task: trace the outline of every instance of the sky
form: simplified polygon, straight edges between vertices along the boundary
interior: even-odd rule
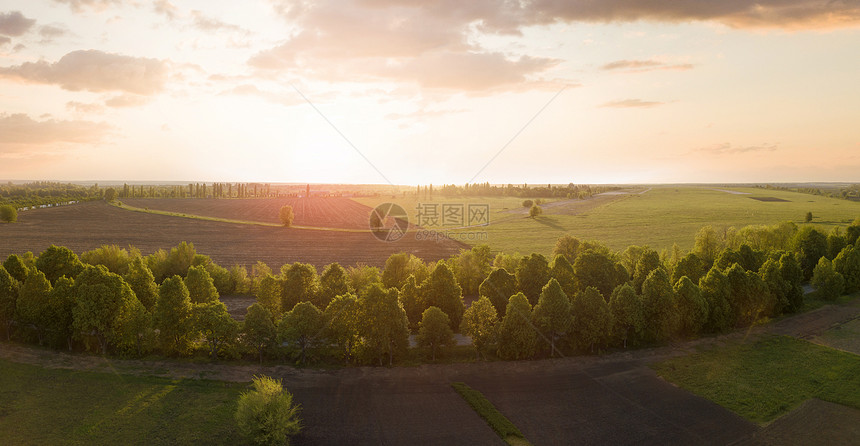
[[[860,2],[845,0],[673,0],[468,0],[348,0],[324,2],[269,0],[0,0],[0,179],[20,180],[233,181],[397,184],[462,183],[623,183],[860,182]]]

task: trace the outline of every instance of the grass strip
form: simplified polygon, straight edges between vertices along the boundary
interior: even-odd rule
[[[491,402],[481,393],[462,382],[455,382],[451,384],[455,390],[473,409],[477,414],[483,418],[494,431],[504,440],[509,444],[514,445],[530,445],[516,426],[495,408]]]
[[[816,398],[860,409],[860,356],[786,336],[769,336],[752,344],[737,342],[682,357],[673,358],[652,366],[660,376],[693,393],[708,399],[754,422],[767,423],[792,410],[810,398]]]
[[[183,380],[45,368],[0,360],[0,443],[10,445],[47,444],[136,444],[159,445],[190,444],[245,444],[233,420],[237,399],[248,384],[201,380]]]

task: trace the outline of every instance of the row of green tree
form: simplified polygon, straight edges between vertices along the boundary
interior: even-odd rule
[[[429,263],[408,254],[392,254],[382,270],[362,265],[346,268],[331,263],[318,275],[313,265],[298,263],[283,265],[277,275],[260,261],[249,270],[241,266],[224,269],[186,243],[142,257],[137,250],[107,246],[83,253],[80,259],[70,250],[53,246],[39,255],[9,256],[0,269],[0,311],[7,335],[49,344],[121,352],[181,354],[204,348],[214,356],[251,354],[276,357],[292,352],[302,362],[310,351],[313,357],[332,354],[348,361],[392,361],[405,351],[410,331],[433,352],[451,343],[455,331],[471,336],[478,353],[510,358],[591,350],[596,347],[647,344],[746,326],[782,313],[798,311],[803,305],[802,281],[811,280],[825,298],[860,289],[860,221],[826,235],[809,226],[799,228],[795,225],[754,226],[719,232],[707,226],[697,233],[694,249],[687,254],[675,247],[662,253],[635,245],[615,254],[599,243],[563,236],[558,240],[551,263],[543,255],[492,254],[485,245],[462,251],[451,258]],[[242,325],[234,321],[217,297],[238,292],[257,296]],[[463,295],[478,297],[467,310]]]
[[[103,191],[96,185],[89,187],[67,183],[39,181],[22,184],[17,184],[10,182],[0,185],[0,205],[9,205],[17,209],[71,202],[72,201],[86,201],[100,199]]]

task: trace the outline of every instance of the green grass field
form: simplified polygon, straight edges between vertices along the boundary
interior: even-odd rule
[[[143,444],[149,445],[200,444],[244,444],[244,439],[237,433],[233,417],[238,397],[247,385],[212,381],[174,380],[126,375],[114,375],[43,368],[0,360],[0,440],[8,445],[49,444]]]
[[[860,357],[855,355],[786,336],[772,336],[751,344],[735,343],[690,355],[671,359],[653,366],[660,376],[694,393],[717,403],[754,422],[766,423],[790,411],[809,398],[816,398],[860,409]]]
[[[860,215],[860,202],[855,202],[800,193],[752,188],[733,188],[729,190],[747,194],[733,194],[705,187],[678,186],[656,186],[645,193],[611,197],[596,197],[592,205],[562,206],[547,208],[544,214],[535,219],[508,211],[520,208],[521,198],[437,197],[431,202],[444,203],[488,203],[491,209],[491,225],[486,227],[466,229],[452,232],[487,231],[487,239],[483,242],[464,241],[470,244],[487,243],[494,251],[550,254],[558,237],[565,234],[571,234],[581,239],[601,241],[614,250],[622,250],[630,245],[647,245],[656,249],[670,248],[675,243],[685,250],[692,248],[696,232],[703,226],[710,225],[718,229],[759,224],[775,224],[786,220],[803,224],[806,213],[813,212],[813,225],[826,232],[837,226],[846,226]],[[372,199],[358,199],[365,204],[370,205],[393,200],[411,212],[420,201],[413,197],[404,199],[387,197],[379,197]],[[786,201],[758,201],[749,197],[767,197]]]

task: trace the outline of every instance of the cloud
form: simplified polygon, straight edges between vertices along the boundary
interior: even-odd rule
[[[96,92],[109,91],[118,91],[146,95],[157,93],[163,90],[167,79],[168,69],[165,62],[154,59],[133,57],[94,50],[80,50],[68,53],[55,63],[50,63],[42,60],[9,67],[0,67],[0,77],[14,78],[33,83],[56,84],[67,90],[75,91],[84,90]]]
[[[19,36],[25,34],[36,23],[36,19],[27,19],[19,10],[6,13],[0,13],[0,35],[11,36]]]
[[[761,145],[736,147],[729,143],[721,143],[723,144],[718,144],[707,147],[696,149],[695,152],[705,153],[712,155],[728,155],[758,152],[772,152],[778,150],[778,145],[766,143]]]
[[[606,64],[600,67],[601,70],[608,71],[619,71],[631,73],[636,73],[657,70],[688,70],[693,68],[693,64],[669,64],[654,60],[618,60]]]
[[[0,154],[27,152],[34,146],[41,147],[60,144],[95,144],[103,141],[112,128],[106,123],[76,120],[71,121],[50,119],[39,121],[35,120],[24,114],[0,114]]]
[[[3,36],[0,36],[0,46],[2,46],[11,43],[11,38]]]
[[[197,29],[208,32],[227,31],[236,32],[244,34],[248,34],[248,31],[238,25],[227,23],[217,19],[206,17],[200,10],[192,10],[193,24]]]
[[[164,15],[167,19],[171,21],[175,19],[178,15],[178,8],[171,3],[170,1],[166,0],[156,0],[153,5],[153,9],[157,14]]]
[[[257,97],[281,105],[290,106],[302,104],[306,102],[299,96],[292,92],[286,94],[282,93],[278,93],[262,90],[251,84],[240,84],[228,90],[223,91],[218,95],[223,96],[232,95]]]
[[[92,9],[98,11],[104,10],[110,6],[123,4],[123,0],[54,0],[55,2],[68,5],[72,11],[79,12],[85,9]]]
[[[860,5],[855,1],[833,0],[760,0],[753,2],[746,0],[726,0],[714,1],[692,0],[678,0],[669,2],[662,0],[536,0],[529,5],[526,15],[533,24],[545,24],[558,21],[573,22],[621,22],[644,21],[669,22],[705,21],[716,22],[735,28],[766,28],[813,29],[855,26],[860,22]]]
[[[43,37],[51,39],[53,38],[62,36],[68,34],[67,30],[57,26],[46,25],[41,27],[39,34]]]
[[[616,108],[644,108],[653,107],[665,104],[664,102],[650,101],[643,101],[639,99],[626,99],[620,100],[607,102],[599,106],[601,107]]]
[[[96,113],[102,113],[105,107],[99,104],[89,103],[85,103],[74,101],[70,101],[65,104],[67,109],[75,112],[91,114]]]
[[[133,107],[143,105],[149,102],[150,98],[146,96],[130,94],[125,94],[121,95],[115,96],[109,98],[105,101],[105,105],[109,107],[119,108],[120,107]]]

